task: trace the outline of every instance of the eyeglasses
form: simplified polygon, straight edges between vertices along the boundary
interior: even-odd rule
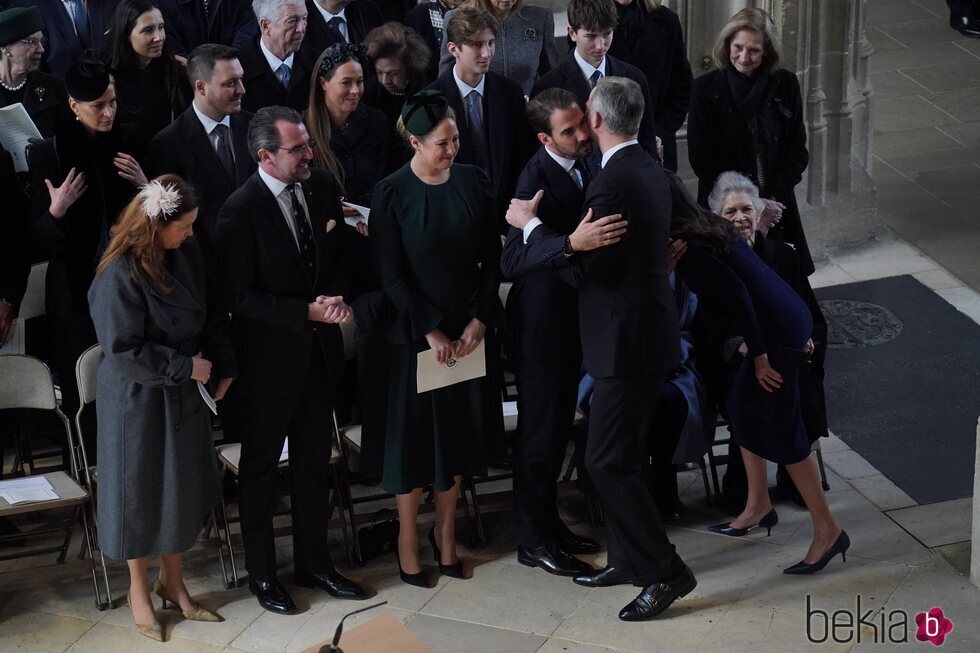
[[[276,150],[283,150],[292,155],[297,155],[305,153],[308,149],[311,153],[315,150],[316,142],[314,139],[310,139],[306,144],[301,145],[290,148],[277,147]]]
[[[34,49],[39,46],[44,48],[48,45],[48,40],[45,36],[40,38],[31,38],[21,39],[21,43],[25,44],[29,48]]]

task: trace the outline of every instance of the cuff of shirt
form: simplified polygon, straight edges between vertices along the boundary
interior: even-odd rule
[[[523,240],[524,244],[527,244],[529,237],[535,228],[542,224],[542,221],[538,217],[534,217],[523,227]]]

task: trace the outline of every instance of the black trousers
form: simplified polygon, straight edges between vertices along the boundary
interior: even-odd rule
[[[661,394],[657,400],[648,440],[648,450],[650,458],[650,467],[648,473],[648,482],[651,494],[660,513],[672,512],[681,504],[678,495],[677,474],[673,458],[688,415],[688,403],[682,392],[672,383],[663,383]]]
[[[331,381],[318,340],[314,339],[308,374],[301,393],[287,401],[276,401],[273,406],[259,397],[236,397],[233,405],[237,416],[232,422],[241,429],[242,451],[239,478],[239,498],[242,532],[248,572],[255,578],[268,581],[276,578],[276,553],[273,530],[273,522],[278,474],[278,461],[287,433],[289,437],[289,471],[295,576],[328,571],[334,568],[327,547],[328,499],[330,490],[329,463],[331,452]]]
[[[517,372],[518,394],[518,430],[514,445],[514,513],[517,544],[527,547],[537,547],[552,539],[561,525],[557,507],[557,483],[572,432],[580,371],[580,357],[574,351],[547,357],[524,352]]]
[[[587,468],[607,521],[608,563],[621,569],[633,577],[635,585],[646,585],[672,578],[683,571],[684,563],[676,553],[665,532],[652,497],[647,489],[645,463],[647,455],[647,440],[657,399],[665,382],[662,375],[595,379],[585,460]]]

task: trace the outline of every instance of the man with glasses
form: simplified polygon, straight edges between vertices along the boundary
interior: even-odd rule
[[[297,112],[284,106],[259,109],[249,125],[248,146],[260,169],[224,203],[218,218],[216,236],[221,284],[233,319],[239,375],[227,398],[232,419],[227,428],[236,430],[242,445],[239,473],[240,513],[250,588],[265,610],[291,615],[297,608],[277,576],[273,525],[279,457],[288,432],[295,584],[306,587],[319,587],[338,599],[366,599],[365,590],[336,571],[327,549],[331,406],[332,388],[343,365],[343,346],[339,324],[353,319],[344,297],[349,287],[349,258],[344,238],[343,218],[336,185],[328,172],[310,167],[314,146]]]

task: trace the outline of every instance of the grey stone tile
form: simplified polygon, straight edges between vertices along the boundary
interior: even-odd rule
[[[888,164],[905,174],[914,178],[913,174],[919,172],[950,169],[965,166],[971,166],[980,160],[980,147],[963,147],[961,148],[941,151],[898,156],[887,159]],[[976,188],[971,188],[966,190],[975,192]]]
[[[931,94],[927,99],[960,120],[965,121],[975,120],[980,112],[980,85],[965,87]]]
[[[941,556],[952,567],[960,574],[969,579],[970,570],[972,542],[968,541],[935,547],[932,551]]]
[[[929,90],[900,71],[889,71],[875,74],[870,77],[874,93],[874,98],[879,99],[918,95],[929,95]]]
[[[927,126],[940,126],[958,123],[955,118],[918,96],[910,96],[901,98],[887,98],[881,99],[877,102],[876,117],[874,128],[876,133],[897,132],[921,128]],[[880,151],[876,151],[879,155],[883,155]]]
[[[954,40],[967,40],[951,29],[946,18],[930,17],[921,19],[915,19],[905,22],[878,26],[881,30],[897,41],[911,48],[917,48],[922,45],[931,44],[947,43]]]
[[[886,514],[894,521],[926,546],[932,547],[970,540],[971,534],[972,508],[972,497],[890,511]]]
[[[809,277],[811,287],[817,288],[851,283],[855,280],[831,260],[818,266],[814,274]]]
[[[93,627],[73,645],[67,650],[73,653],[131,653],[135,651],[152,651],[159,650],[171,653],[219,653],[224,647],[184,639],[167,635],[168,627],[164,630],[167,641],[163,643],[156,642],[141,635],[133,628],[125,628],[99,623]]]
[[[185,579],[189,592],[199,604],[221,615],[225,621],[218,623],[207,623],[178,619],[173,625],[171,632],[174,637],[204,642],[224,646],[235,640],[242,632],[265,612],[258,604],[256,600],[246,587],[225,590],[221,585],[212,583],[208,585],[205,581]],[[167,616],[175,616],[175,612],[170,611]]]
[[[916,279],[931,289],[935,290],[939,290],[955,288],[962,286],[963,282],[950,274],[945,270],[934,270],[913,275]]]
[[[935,127],[925,127],[921,127],[898,132],[877,132],[873,134],[873,151],[877,156],[887,159],[891,157],[926,152],[931,152],[961,148],[963,144],[958,140]],[[961,124],[953,127],[960,128]]]
[[[963,39],[955,42],[956,46],[980,58],[980,40],[976,39]]]
[[[967,165],[941,170],[928,170],[910,175],[912,180],[933,194],[942,199],[971,195],[976,195],[977,190],[980,186],[980,168],[973,165]]]
[[[44,652],[61,653],[82,637],[95,625],[92,621],[23,609],[24,602],[22,598],[16,606],[8,606],[0,611],[0,650],[9,651]]]
[[[878,509],[885,511],[917,505],[915,501],[883,474],[851,479],[850,484],[859,492],[877,506]]]
[[[334,601],[331,605],[325,605],[319,610],[312,614],[290,638],[283,649],[288,653],[296,653],[331,640],[340,621],[346,614],[365,605],[344,601]],[[378,615],[382,610],[391,614],[404,624],[414,617],[414,612],[392,608],[385,606],[378,609],[352,616],[344,621],[345,632],[370,620]]]
[[[944,198],[946,202],[954,210],[972,222],[980,212],[980,193],[965,195],[948,198]]]
[[[874,73],[897,70],[905,70],[944,63],[956,63],[965,62],[974,63],[978,60],[973,54],[955,44],[942,42],[929,44],[916,44],[914,48],[905,48],[874,53],[871,57],[870,64],[870,71]]]
[[[902,23],[910,21],[929,20],[935,19],[936,15],[925,8],[909,0],[873,0],[867,3],[866,16],[866,24],[870,26],[883,26],[895,23]]]
[[[969,147],[973,147],[980,146],[980,120],[958,124],[941,125],[941,131],[964,146]]]
[[[941,649],[946,651],[948,646],[957,646],[951,650],[974,651],[980,650],[980,623],[976,620],[977,608],[980,603],[980,589],[961,576],[944,561],[938,561],[932,564],[913,569],[885,604],[886,613],[893,610],[904,610],[913,628],[910,634],[910,641],[915,642],[914,618],[917,613],[929,610],[934,607],[942,608],[945,616],[954,622],[954,628]],[[972,643],[972,648],[963,648],[968,643]]]
[[[905,70],[904,73],[915,81],[933,92],[950,91],[971,87],[980,86],[980,66],[975,62],[956,63],[942,64]]]
[[[905,49],[904,45],[899,43],[876,27],[868,26],[866,30],[866,35],[874,47],[875,57],[877,53],[894,50]]]
[[[939,295],[958,310],[974,320],[974,322],[980,323],[980,297],[972,288],[964,287],[956,287],[958,288],[942,289],[937,291],[938,296]]]
[[[846,651],[850,649],[850,644],[838,644],[830,640],[821,644],[814,644],[807,640],[805,609],[792,605],[781,609],[750,603],[741,603],[732,606],[698,645],[700,651],[716,651],[753,653],[764,650],[775,651]]]
[[[624,649],[615,649],[563,639],[553,637],[548,640],[536,653],[614,653],[624,651]]]
[[[517,653],[533,653],[539,650],[546,641],[545,637],[495,627],[420,614],[411,620],[408,624],[409,629],[438,653],[460,651],[476,653],[495,653],[502,651]]]
[[[268,651],[285,651],[290,642],[296,635],[307,621],[313,617],[314,612],[307,610],[295,615],[278,615],[265,611],[254,621],[237,637],[230,643],[233,647],[246,651],[261,653]]]

